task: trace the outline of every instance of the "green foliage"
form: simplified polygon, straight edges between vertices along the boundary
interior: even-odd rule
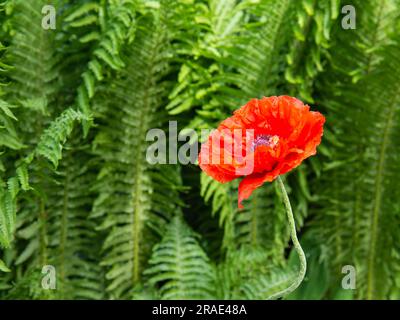
[[[179,129],[211,129],[252,97],[288,94],[300,98],[328,117],[320,153],[283,178],[292,202],[300,240],[307,254],[308,270],[304,284],[284,299],[400,299],[399,201],[400,76],[399,0],[353,0],[349,3],[338,0],[155,0],[50,0],[57,13],[56,30],[44,30],[41,25],[45,0],[2,0],[0,6],[0,299],[267,299],[293,283],[299,261],[292,249],[281,195],[275,183],[268,183],[256,190],[240,211],[237,207],[237,181],[221,184],[202,173],[196,165],[168,164],[151,165],[147,158],[149,129],[162,129],[169,135],[168,121],[177,121]],[[356,30],[346,30],[341,27],[342,5],[353,5],[356,10]],[[42,289],[42,268],[47,265],[55,266],[57,290]],[[356,270],[356,290],[344,290],[341,285],[344,265],[353,265]]]
[[[236,251],[230,251],[227,256],[224,262],[217,267],[217,281],[220,285],[217,286],[217,298],[222,299],[245,299],[256,300],[267,299],[274,294],[287,287],[291,284],[294,278],[295,272],[285,264],[281,263],[274,263],[272,257],[264,248],[252,245],[247,245]]]
[[[158,285],[161,299],[171,299],[175,300],[190,299],[210,299],[213,295],[213,285],[214,279],[213,268],[204,252],[196,240],[196,236],[183,221],[181,217],[176,216],[172,220],[169,225],[161,242],[154,247],[152,256],[149,261],[149,267],[144,273],[150,277],[148,281],[152,285]]]
[[[18,182],[12,178],[7,181],[7,186],[3,181],[0,187],[0,228],[0,243],[2,247],[8,248],[10,245],[14,237],[15,226],[16,222],[16,199],[18,188]]]
[[[117,0],[113,1],[109,1],[105,7],[95,2],[90,2],[77,7],[65,20],[69,28],[83,28],[95,24],[97,28],[88,31],[88,33],[80,37],[79,42],[84,43],[96,41],[90,61],[88,62],[86,70],[81,75],[83,82],[77,90],[76,103],[85,115],[90,116],[90,101],[93,97],[95,93],[96,82],[103,80],[105,66],[115,70],[119,70],[125,66],[120,57],[121,48],[126,40],[132,41],[135,24],[134,20],[135,10],[135,0]],[[88,132],[90,122],[86,120],[84,129]]]
[[[141,26],[137,31],[133,45],[124,52],[125,67],[119,74],[117,78],[111,77],[99,94],[96,105],[99,115],[99,126],[93,144],[101,163],[95,187],[98,195],[94,202],[92,216],[101,220],[98,230],[103,230],[107,233],[103,245],[104,257],[100,264],[107,269],[106,277],[109,281],[107,289],[114,298],[129,296],[133,286],[139,283],[153,245],[160,239],[166,222],[178,211],[180,178],[178,168],[173,166],[161,168],[152,166],[146,162],[146,135],[149,129],[158,127],[164,123],[162,106],[165,102],[169,83],[166,79],[170,71],[170,40],[166,31],[165,12],[163,10],[146,11],[139,17]]]
[[[323,57],[328,54],[331,43],[331,29],[338,23],[336,20],[339,14],[340,0],[329,0],[325,1],[307,0],[302,0],[295,3],[298,7],[296,16],[293,17],[296,21],[293,26],[293,39],[290,45],[290,49],[286,57],[288,66],[285,69],[285,78],[289,84],[289,92],[293,95],[297,95],[306,102],[315,103],[312,95],[314,80],[317,75],[324,70],[324,62]]]
[[[399,38],[395,30],[399,20],[398,1],[372,1],[367,4],[360,1],[356,6],[364,8],[359,14],[359,29],[345,33],[338,32],[338,39],[332,49],[330,69],[321,79],[321,100],[330,112],[328,120],[337,141],[330,151],[330,160],[320,180],[325,191],[320,194],[320,202],[325,210],[318,212],[315,230],[324,241],[329,243],[328,260],[331,264],[330,269],[334,280],[339,276],[344,261],[355,266],[358,274],[356,298],[380,299],[398,296],[398,280],[396,276],[399,262],[397,241],[399,216],[398,193],[398,143],[400,106],[399,101],[399,83],[398,74],[392,71],[398,69]]]

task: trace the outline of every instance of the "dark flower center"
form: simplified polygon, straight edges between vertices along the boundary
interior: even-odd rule
[[[270,147],[271,146],[272,147],[276,145],[279,140],[279,137],[266,134],[261,134],[257,136],[252,143],[252,151],[254,151],[258,146],[262,145]]]

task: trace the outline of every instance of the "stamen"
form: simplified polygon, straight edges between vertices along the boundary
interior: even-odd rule
[[[278,142],[279,141],[279,137],[275,135],[274,136],[265,134],[259,134],[254,140],[252,144],[252,151],[254,151],[258,146],[262,145],[270,147],[274,147]]]

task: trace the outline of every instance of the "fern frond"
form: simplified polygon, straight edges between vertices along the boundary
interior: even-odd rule
[[[285,249],[288,243],[289,237],[289,231],[287,227],[285,212],[283,207],[280,193],[275,183],[265,186],[255,191],[250,203],[242,210],[237,213],[234,218],[235,224],[235,239],[238,244],[243,245],[250,245],[263,248],[271,255],[271,260],[275,263],[283,263]],[[295,218],[301,219],[298,210]]]
[[[259,97],[276,93],[277,82],[280,63],[277,59],[285,41],[286,14],[290,4],[289,0],[277,2],[265,0],[258,3],[229,1],[216,0],[211,2],[204,18],[208,28],[204,34],[200,34],[198,42],[194,44],[197,50],[193,50],[193,55],[188,62],[182,66],[177,86],[170,96],[171,102],[167,107],[173,115],[181,113],[192,108],[196,109],[200,117],[205,119],[213,117],[207,121],[217,121],[245,102],[251,97]],[[261,14],[268,15],[270,19],[261,19]],[[259,23],[251,19],[256,17],[260,18]],[[248,80],[243,82],[243,76]],[[246,30],[239,33],[238,30]]]
[[[0,151],[0,156],[1,156],[7,153],[7,150],[19,150],[25,147],[17,133],[15,126],[15,122],[19,121],[15,116],[9,104],[2,100],[0,100]],[[0,173],[6,171],[5,165],[0,157]]]
[[[16,226],[16,197],[18,193],[18,182],[15,178],[11,178],[7,181],[7,185],[2,181],[0,181],[0,246],[3,248],[9,248],[11,243],[14,238],[14,234]]]
[[[262,248],[255,246],[244,245],[238,250],[228,252],[226,260],[217,267],[217,281],[218,299],[266,299],[275,293],[287,287],[293,280],[295,276],[295,271],[281,263],[276,265],[271,259],[271,255]]]
[[[313,88],[317,75],[324,70],[325,59],[328,54],[328,50],[331,44],[331,31],[339,14],[340,0],[317,1],[311,0],[302,0],[296,2],[296,6],[293,10],[294,16],[292,17],[293,25],[293,38],[289,52],[286,57],[287,63],[285,70],[285,79],[288,81],[289,93],[294,96],[298,96],[304,101],[310,103],[314,103],[313,94]]]
[[[218,214],[219,218],[219,226],[224,228],[223,243],[223,248],[226,249],[233,244],[235,236],[234,216],[237,212],[237,201],[235,202],[235,197],[234,188],[228,185],[222,185],[202,172],[200,181],[201,187],[201,195],[206,203],[212,203],[212,215]]]
[[[183,222],[181,217],[176,216],[171,221],[161,242],[154,247],[152,256],[149,261],[149,267],[144,273],[149,276],[149,283],[159,287],[161,299],[169,300],[210,299],[213,297],[213,290],[214,270],[205,253],[197,242],[196,237],[187,225]]]
[[[317,226],[322,240],[329,243],[329,260],[334,278],[338,281],[341,268],[348,263],[354,265],[357,271],[357,289],[356,294],[357,298],[382,299],[389,296],[390,292],[396,288],[396,279],[392,275],[397,270],[399,249],[396,242],[398,231],[393,227],[399,223],[398,189],[396,185],[399,170],[398,151],[399,119],[400,111],[398,74],[392,71],[400,67],[398,61],[400,42],[394,28],[399,19],[396,1],[370,1],[355,2],[356,6],[364,8],[358,18],[360,29],[337,33],[337,43],[332,52],[332,61],[331,68],[321,84],[322,100],[330,112],[328,119],[336,136],[340,136],[340,143],[331,149],[334,164],[326,167],[320,187],[324,192],[319,202],[328,204],[318,211]]]
[[[62,151],[63,145],[67,139],[70,135],[76,123],[80,123],[84,121],[84,120],[88,121],[90,119],[82,113],[74,110],[70,108],[65,110],[60,116],[56,118],[44,132],[41,137],[39,142],[34,152],[36,156],[42,156],[48,159],[54,166],[56,168],[60,159],[62,158]]]
[[[101,264],[107,268],[106,276],[109,281],[107,289],[111,297],[131,297],[131,289],[140,282],[141,276],[151,252],[151,248],[159,239],[162,234],[166,223],[179,209],[180,202],[179,197],[180,183],[179,167],[171,165],[151,166],[146,159],[146,150],[148,146],[146,135],[149,129],[162,127],[167,119],[163,110],[169,82],[167,78],[170,71],[170,44],[166,27],[165,12],[169,7],[163,4],[158,8],[148,9],[140,16],[141,26],[137,31],[134,42],[126,48],[124,56],[125,68],[118,73],[111,86],[106,86],[100,91],[95,105],[99,120],[99,130],[94,142],[95,152],[99,155],[102,165],[96,184],[97,198],[94,203],[92,216],[103,221],[98,229],[108,233],[103,245],[104,257]]]
[[[57,298],[98,299],[103,297],[102,276],[102,271],[98,264],[99,255],[98,250],[93,250],[96,244],[99,246],[100,238],[95,232],[96,222],[88,219],[92,202],[92,192],[85,186],[95,179],[95,173],[92,172],[87,151],[82,147],[78,132],[75,133],[72,139],[67,145],[61,162],[55,174],[52,168],[48,168],[44,165],[35,165],[31,184],[35,188],[34,192],[39,195],[34,197],[37,204],[25,200],[24,206],[19,213],[20,225],[17,232],[17,243],[24,248],[16,258],[15,265],[24,265],[28,270],[26,276],[35,269],[35,266],[49,264],[55,266],[57,278]],[[48,174],[47,178],[41,177],[38,172],[39,170]],[[21,180],[25,180],[25,173],[19,170]],[[40,176],[39,184],[36,182]],[[25,198],[30,198],[28,193]]]
[[[55,32],[52,30],[46,30],[42,28],[42,8],[49,3],[44,0],[35,0],[29,1],[15,0],[13,6],[11,20],[14,33],[10,47],[7,52],[7,61],[13,67],[8,74],[12,81],[12,85],[6,87],[7,93],[15,104],[36,100],[40,100],[43,105],[43,109],[51,113],[54,111],[48,108],[54,102],[56,93],[59,87],[57,82],[58,70],[58,64],[60,61],[60,56],[57,52],[57,42],[55,38]],[[28,117],[19,119],[26,121],[33,121]],[[54,4],[59,8],[61,3],[61,0]]]
[[[6,265],[3,260],[0,259],[0,272],[10,272],[10,270]]]
[[[90,105],[90,100],[94,97],[96,84],[103,80],[106,68],[110,68],[117,71],[125,66],[120,56],[121,49],[126,41],[131,42],[133,38],[135,27],[134,17],[136,9],[135,0],[114,0],[108,2],[105,9],[95,2],[90,2],[80,6],[65,19],[70,27],[80,27],[97,22],[102,27],[98,32],[93,31],[79,40],[82,42],[87,42],[96,39],[97,43],[93,51],[91,60],[87,63],[87,68],[83,73],[81,77],[83,82],[77,90],[76,104],[83,113],[88,116],[91,114]],[[86,135],[91,123],[84,121],[84,128]],[[105,16],[104,21],[101,21],[101,15]]]

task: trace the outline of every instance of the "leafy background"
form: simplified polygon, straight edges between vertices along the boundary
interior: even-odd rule
[[[298,97],[326,115],[327,121],[323,142],[317,155],[286,176],[285,180],[294,208],[298,230],[309,264],[306,280],[288,299],[400,299],[400,293],[400,59],[400,2],[396,0],[242,0],[155,0],[2,0],[0,11],[0,299],[265,299],[290,284],[297,270],[298,262],[292,252],[288,228],[279,191],[275,183],[264,184],[245,204],[245,210],[237,210],[237,183],[220,184],[203,175],[196,165],[150,165],[146,160],[146,133],[153,128],[168,129],[168,121],[177,121],[180,128],[212,128],[252,97],[288,94]],[[44,30],[41,26],[43,6],[50,4],[57,9],[57,30]],[[41,286],[43,265],[53,265],[57,272],[57,290],[44,290]],[[355,6],[357,19],[356,30],[343,30],[341,7],[349,4]],[[342,268],[352,264],[357,270],[356,290],[342,290]]]

